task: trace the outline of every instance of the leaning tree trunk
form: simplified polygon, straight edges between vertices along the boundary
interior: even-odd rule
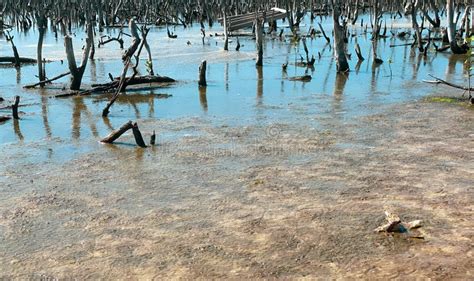
[[[417,6],[419,2],[414,0],[411,0],[412,8],[411,10],[412,26],[416,34],[417,39],[417,43],[419,51],[422,52],[424,51],[422,35],[422,33],[421,29],[418,24],[417,19]]]
[[[86,47],[84,48],[82,60],[80,67],[77,67],[72,40],[72,38],[68,35],[65,36],[65,46],[68,63],[69,68],[72,76],[72,79],[70,87],[71,90],[79,90],[81,85],[82,78],[86,67],[89,55],[93,41],[93,32],[92,25],[89,15],[87,17],[87,32]]]
[[[447,30],[451,51],[455,54],[464,54],[468,51],[467,50],[459,46],[457,42],[456,35],[456,26],[454,22],[454,0],[447,0],[446,8],[447,18],[448,22],[447,23],[448,27]]]
[[[344,38],[345,34],[344,27],[340,25],[339,19],[340,15],[339,7],[340,7],[337,3],[333,8],[334,35],[334,48],[335,56],[336,60],[337,72],[345,72],[349,71],[349,65],[347,61],[345,50],[345,45]]]

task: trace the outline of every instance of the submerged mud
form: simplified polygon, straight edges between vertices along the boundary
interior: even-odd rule
[[[472,239],[474,148],[473,113],[471,109],[454,105],[420,101],[387,107],[382,112],[346,120],[328,119],[319,121],[322,128],[318,129],[305,122],[281,122],[260,126],[231,126],[224,120],[218,125],[196,118],[186,118],[176,121],[142,120],[142,131],[149,132],[154,128],[184,134],[182,138],[172,141],[160,138],[158,146],[142,149],[126,144],[134,142],[131,134],[125,137],[122,145],[106,145],[59,165],[52,163],[37,165],[14,162],[16,155],[4,153],[6,166],[2,179],[0,214],[0,261],[3,277],[150,278],[294,277],[316,278],[325,276],[367,278],[399,278],[406,276],[439,279],[472,277]],[[425,223],[420,230],[423,240],[374,233],[373,229],[384,222],[384,207],[394,208],[403,220],[422,219]]]

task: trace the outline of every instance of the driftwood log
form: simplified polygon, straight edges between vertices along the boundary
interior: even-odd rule
[[[7,56],[2,56],[4,57],[0,57],[0,63],[12,63],[12,64],[16,63],[16,61],[15,57]],[[18,59],[20,63],[36,63],[37,61],[36,59],[21,57],[18,58]]]
[[[122,135],[129,130],[132,129],[133,125],[132,121],[128,121],[128,122],[122,125],[119,129],[115,130],[112,132],[107,136],[100,141],[100,142],[105,143],[112,143],[116,140]]]
[[[128,121],[128,122],[122,125],[119,129],[115,130],[112,132],[107,136],[100,141],[102,143],[106,143],[110,144],[117,140],[120,137],[129,130],[132,129],[135,140],[137,145],[141,147],[147,147],[144,141],[141,133],[136,122],[132,124],[132,121]]]
[[[93,84],[91,89],[83,91],[77,91],[61,94],[54,96],[57,98],[61,98],[73,96],[89,96],[87,95],[106,93],[116,90],[120,83],[120,78],[114,78],[114,81],[106,83],[100,84]],[[131,77],[127,77],[128,85],[156,84],[164,84],[173,83],[177,81],[167,76],[146,75],[146,76]]]

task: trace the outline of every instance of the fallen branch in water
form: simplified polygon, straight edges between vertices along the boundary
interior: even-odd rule
[[[53,78],[44,80],[34,84],[26,85],[23,88],[27,89],[34,88],[40,85],[50,83],[61,78],[70,74],[70,71],[67,72],[62,74],[61,74]]]
[[[57,95],[54,97],[59,98],[74,96],[86,96],[98,93],[105,93],[113,91],[117,89],[120,84],[119,80],[115,79],[114,81],[102,84],[93,84],[91,89],[83,91],[75,91]],[[162,84],[173,83],[177,81],[169,77],[163,76],[145,75],[147,76],[130,77],[124,79],[128,79],[127,85],[155,84]]]
[[[15,58],[16,57],[11,57],[7,56],[5,57],[0,57],[0,63],[11,63],[13,64],[17,62]],[[19,57],[18,60],[19,63],[36,63],[37,61],[36,59],[21,57]]]
[[[454,84],[439,78],[434,76],[430,74],[427,74],[431,77],[435,79],[435,81],[422,80],[426,83],[437,84],[442,84],[459,89],[461,89],[467,91],[474,91],[474,88],[465,87],[463,86]]]
[[[122,135],[133,127],[132,121],[128,121],[128,122],[121,126],[119,129],[112,132],[107,136],[100,141],[100,142],[105,143],[112,143],[116,140]]]
[[[122,38],[122,36],[123,32],[121,30],[117,36],[118,37],[114,37],[106,36],[108,39],[104,41],[104,37],[105,36],[100,37],[100,39],[98,44],[98,48],[107,44],[111,42],[116,41],[119,43],[120,47],[120,49],[123,49],[123,46],[124,42]]]
[[[10,120],[12,118],[9,116],[0,116],[0,123]]]
[[[433,42],[433,46],[434,45],[436,51],[439,52],[443,52],[449,49],[450,49],[450,45],[443,46],[439,47]]]

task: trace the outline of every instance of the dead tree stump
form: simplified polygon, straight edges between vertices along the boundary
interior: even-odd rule
[[[147,146],[143,139],[142,135],[138,127],[137,123],[134,123],[132,127],[133,134],[137,145],[143,148],[146,148]]]
[[[262,66],[263,64],[263,23],[262,19],[258,18],[255,22],[256,30],[256,43],[257,53],[256,66]]]
[[[12,106],[12,115],[14,119],[19,119],[18,112],[18,108],[20,100],[20,97],[19,96],[15,96],[14,104]]]
[[[207,61],[205,60],[203,60],[199,68],[199,83],[198,81],[199,86],[204,87],[208,86],[207,85],[206,79],[206,75]]]

